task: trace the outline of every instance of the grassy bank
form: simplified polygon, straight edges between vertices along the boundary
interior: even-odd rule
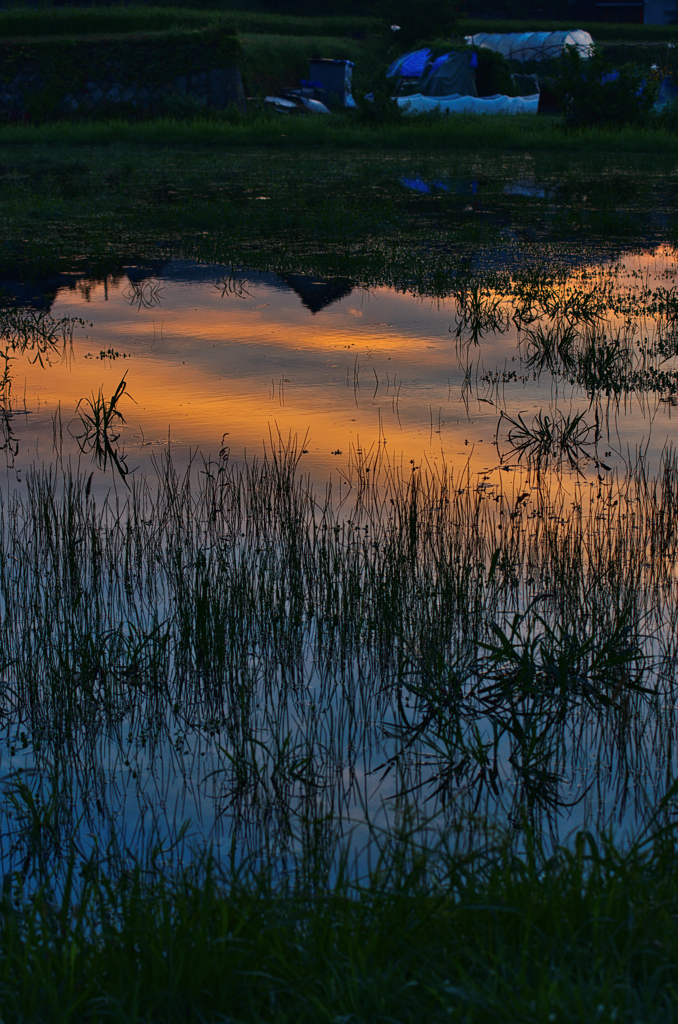
[[[566,166],[576,167],[580,158],[608,158],[653,154],[658,162],[669,161],[678,150],[678,134],[659,118],[649,118],[645,128],[595,127],[565,130],[558,118],[523,115],[470,116],[464,115],[372,118],[368,107],[364,115],[296,116],[257,114],[254,104],[251,118],[223,115],[182,120],[164,119],[131,123],[127,120],[11,126],[0,127],[0,146],[7,155],[22,153],[27,165],[32,153],[37,155],[44,146],[64,155],[88,144],[97,146],[130,145],[130,159],[146,147],[170,147],[208,146],[223,147],[222,160],[232,150],[264,147],[284,152],[294,146],[303,149],[362,150],[380,153],[476,153],[490,157],[503,151],[509,154],[549,154],[568,159]]]
[[[29,905],[15,903],[6,888],[0,926],[0,1005],[5,1019],[72,1023],[100,1021],[149,1022],[297,1022],[452,1021],[538,1024],[589,1021],[657,1024],[676,1020],[678,926],[676,919],[675,848],[671,834],[658,834],[626,851],[581,835],[574,850],[543,859],[536,850],[526,859],[515,857],[509,844],[472,859],[449,859],[439,885],[426,880],[425,862],[387,855],[371,882],[361,889],[338,883],[323,892],[303,882],[289,892],[272,890],[267,879],[171,878],[133,871],[115,883],[93,873],[82,883],[78,903],[56,902],[46,894]]]
[[[388,34],[388,19],[356,15],[334,15],[298,16],[228,7],[200,8],[176,6],[127,5],[123,7],[107,6],[50,8],[36,9],[13,7],[0,11],[0,38],[161,31],[174,28],[201,28],[225,19],[241,32],[293,36],[383,36]],[[542,20],[484,19],[462,18],[457,24],[456,35],[460,41],[466,35],[481,32],[499,33],[583,29],[590,32],[596,42],[670,42],[678,37],[675,25],[644,25],[573,21],[553,22]]]
[[[14,43],[16,49],[32,42],[81,40],[91,36],[99,39],[123,36],[133,37],[158,33],[183,33],[231,30],[241,33],[245,52],[242,68],[247,93],[260,95],[286,87],[297,86],[300,78],[308,78],[308,58],[319,56],[352,60],[365,77],[377,69],[383,74],[390,42],[386,26],[374,18],[318,17],[306,18],[257,12],[205,10],[138,6],[126,7],[60,8],[43,11],[16,8],[0,11],[0,40],[3,44]],[[175,76],[183,72],[179,62],[174,69]]]

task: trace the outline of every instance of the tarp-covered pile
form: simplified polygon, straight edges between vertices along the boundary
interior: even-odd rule
[[[504,95],[484,97],[455,95],[444,97],[433,97],[415,94],[397,98],[398,106],[407,114],[427,113],[433,111],[448,113],[494,114],[501,113],[517,114],[522,113],[537,114],[540,94],[524,97],[511,97]]]
[[[453,95],[470,96],[476,97],[475,72],[477,65],[477,58],[476,54],[461,51],[444,55],[433,62],[424,72],[418,84],[418,92],[422,95],[428,97],[445,97]]]
[[[431,112],[488,114],[493,113],[537,113],[539,96],[511,97],[502,94],[478,98],[475,83],[475,71],[478,62],[476,53],[466,50],[445,54],[433,61],[431,51],[425,48],[402,56],[389,67],[387,74],[390,78],[419,78],[416,94],[396,97],[398,105],[406,115]]]
[[[403,55],[388,68],[387,77],[413,80],[418,78],[417,89],[417,96],[442,98],[454,96],[477,97],[475,81],[475,70],[477,66],[477,56],[475,52],[463,51],[450,52],[442,55],[433,60],[431,49],[424,49]],[[399,99],[413,99],[416,97],[408,96]]]

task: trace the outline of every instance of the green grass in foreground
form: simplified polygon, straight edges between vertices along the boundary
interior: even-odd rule
[[[425,862],[394,846],[362,888],[342,881],[321,885],[309,877],[276,889],[263,872],[220,879],[208,871],[171,878],[159,871],[130,870],[112,883],[93,869],[57,902],[44,893],[27,902],[16,891],[19,880],[6,879],[0,924],[0,1012],[6,1021],[95,1022],[296,1022],[487,1022],[669,1022],[678,1019],[678,891],[674,834],[659,830],[623,853],[614,843],[580,834],[571,850],[560,849],[550,858],[534,848],[518,857],[510,839],[479,856],[449,859],[436,883],[427,879]]]

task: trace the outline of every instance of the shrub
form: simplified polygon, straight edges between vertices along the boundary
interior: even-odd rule
[[[654,102],[658,87],[657,83],[645,79],[642,70],[630,63],[615,69],[597,50],[589,59],[582,59],[575,47],[567,47],[563,55],[556,63],[556,73],[553,83],[553,89],[560,102],[566,124],[573,126],[581,126],[605,124],[616,125],[638,125],[644,122]]]
[[[404,114],[393,97],[393,81],[386,78],[381,67],[377,75],[365,76],[355,76],[353,87],[353,96],[356,103],[356,109],[354,113],[354,121],[359,124],[376,126],[386,124],[395,124],[404,120]]]
[[[479,96],[490,96],[498,94],[514,96],[516,91],[511,72],[510,66],[503,55],[485,48],[474,48],[477,55],[478,65],[476,72],[476,89]]]

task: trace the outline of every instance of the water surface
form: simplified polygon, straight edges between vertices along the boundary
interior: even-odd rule
[[[59,560],[50,550],[35,560],[48,582],[20,576],[8,562],[8,587],[22,587],[29,613],[22,621],[4,600],[7,651],[57,651],[48,671],[74,680],[72,718],[57,707],[47,714],[12,661],[5,669],[7,721],[2,764],[9,793],[25,795],[9,805],[7,864],[21,857],[26,796],[19,783],[57,803],[65,832],[74,829],[84,856],[97,843],[134,851],[157,841],[172,844],[185,823],[189,845],[210,841],[227,852],[235,838],[240,857],[272,842],[279,856],[307,841],[306,827],[356,834],[360,847],[413,812],[421,828],[466,837],[488,825],[519,830],[533,812],[555,841],[586,824],[632,831],[646,816],[674,772],[672,672],[676,602],[668,545],[661,556],[635,545],[634,505],[677,443],[678,301],[674,289],[676,253],[665,247],[602,263],[580,261],[555,275],[551,267],[515,276],[451,280],[449,295],[435,298],[380,287],[362,288],[349,281],[176,263],[132,268],[114,279],[72,279],[33,296],[23,309],[72,323],[39,360],[31,345],[7,347],[4,393],[7,528],[38,550],[45,523],[31,541],[31,517],[12,509],[12,495],[24,497],[31,466],[71,466],[88,478],[85,509],[93,495],[118,516],[136,482],[156,477],[168,452],[178,469],[204,466],[215,479],[258,458],[295,451],[320,505],[328,480],[341,500],[338,518],[322,528],[337,534],[341,558],[364,558],[355,579],[361,587],[381,541],[361,496],[386,482],[382,507],[387,524],[398,480],[410,524],[402,529],[404,592],[432,608],[430,621],[407,608],[408,633],[379,648],[384,607],[351,611],[345,623],[302,604],[294,627],[294,596],[284,592],[291,534],[248,533],[247,518],[220,535],[204,505],[178,513],[176,530],[152,541],[155,517],[169,528],[149,499],[141,497],[129,525],[112,534],[110,565],[126,566],[98,591],[103,609],[81,624],[89,574],[97,562],[92,526],[64,545],[70,577],[51,594],[50,567]],[[553,742],[539,748],[544,722],[536,722],[540,699],[530,695],[506,717],[494,699],[474,696],[470,601],[478,600],[477,623],[486,643],[492,620],[519,650],[523,626],[538,627],[564,658],[576,639],[587,653],[567,683],[574,702],[562,720],[555,714]],[[426,516],[450,501],[459,529],[444,534],[435,573],[457,558],[468,596],[457,596],[451,629],[442,639],[435,631],[436,575],[416,583],[416,551],[425,536],[417,480],[447,480]],[[220,669],[202,655],[195,635],[202,614],[212,630],[219,603],[226,607],[239,586],[272,587],[260,628],[223,648]],[[119,401],[125,420],[111,432],[119,469],[109,458],[104,466],[85,421],[99,394],[108,401],[124,377],[127,391]],[[564,545],[578,546],[582,590],[571,575],[583,633],[568,640],[573,611],[548,605],[556,587],[549,567],[565,565]],[[459,719],[453,718],[453,672],[469,671],[469,694]],[[446,667],[432,697],[429,660],[438,649]],[[560,669],[547,667],[542,652],[538,677],[555,689]],[[157,640],[164,622],[179,622],[165,647]],[[633,681],[640,677],[655,696],[645,705]],[[171,555],[178,537],[186,547],[175,573]],[[307,563],[331,550],[323,535]],[[350,594],[349,583],[337,584],[337,600]],[[640,595],[628,620],[627,594]],[[222,633],[239,621],[225,612]],[[620,541],[606,563],[605,544]],[[192,602],[181,627],[182,601]]]
[[[474,474],[495,470],[501,462],[495,444],[500,411],[530,421],[542,409],[604,418],[599,440],[616,467],[641,445],[655,453],[673,438],[673,355],[653,359],[663,375],[618,395],[584,388],[532,360],[528,335],[508,318],[516,305],[489,284],[481,297],[507,316],[497,329],[460,323],[458,296],[433,299],[383,288],[361,289],[347,280],[233,272],[227,268],[172,263],[154,269],[134,268],[116,281],[79,281],[57,290],[49,309],[53,317],[77,316],[92,326],[75,329],[71,344],[45,367],[26,358],[11,361],[17,468],[52,457],[53,416],[59,408],[61,456],[77,455],[78,447],[67,431],[77,432],[77,402],[93,393],[111,397],[124,373],[128,393],[120,407],[128,423],[121,437],[131,464],[146,472],[150,452],[170,442],[176,457],[197,449],[214,457],[226,444],[233,458],[260,451],[264,438],[296,435],[307,451],[303,464],[317,480],[342,467],[350,448],[383,445],[393,459],[467,464]],[[638,348],[673,330],[665,315],[648,316],[646,289],[671,289],[675,265],[673,251],[662,248],[610,264],[574,267],[560,291],[575,288],[594,298],[604,289],[631,299],[622,313],[603,307],[593,324],[598,332]],[[588,325],[574,322],[580,334]]]

